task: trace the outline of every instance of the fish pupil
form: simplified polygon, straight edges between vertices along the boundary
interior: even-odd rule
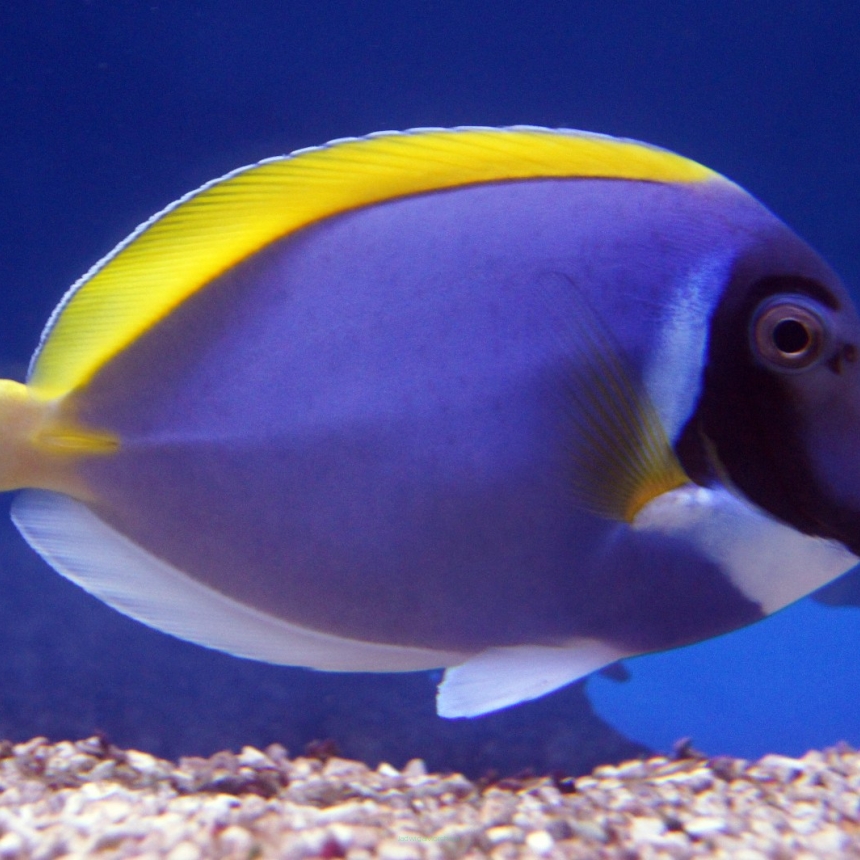
[[[801,353],[808,349],[812,339],[809,331],[803,323],[794,319],[787,319],[780,322],[774,327],[772,335],[774,345],[780,352],[791,355]]]

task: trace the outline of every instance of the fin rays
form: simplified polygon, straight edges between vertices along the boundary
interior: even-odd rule
[[[625,368],[620,349],[574,282],[568,276],[562,276],[570,284],[576,320],[565,320],[563,334],[571,356],[564,378],[565,413],[572,425],[575,443],[571,445],[570,466],[572,492],[584,508],[607,518],[630,522],[647,503],[658,496],[690,482],[672,449],[657,412],[643,387],[636,385]]]

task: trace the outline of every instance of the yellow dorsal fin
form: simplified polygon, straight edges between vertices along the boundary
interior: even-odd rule
[[[587,177],[669,182],[698,182],[718,177],[712,171],[680,156],[635,142],[576,132],[514,126],[507,129],[468,128],[447,130],[428,129],[343,140],[242,168],[191,193],[145,223],[73,286],[49,321],[30,369],[29,387],[45,398],[58,398],[87,383],[101,366],[209,281],[272,242],[314,222],[345,211],[399,197],[483,182],[558,177]]]

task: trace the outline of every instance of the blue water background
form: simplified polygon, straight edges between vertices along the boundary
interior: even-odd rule
[[[723,172],[756,194],[828,257],[851,285],[860,285],[860,61],[857,50],[860,9],[855,3],[781,2],[453,2],[422,0],[207,2],[124,0],[45,0],[0,4],[0,359],[5,373],[20,376],[51,310],[67,286],[142,220],[195,186],[240,165],[338,137],[419,126],[534,124],[581,128],[642,139],[679,151]],[[337,676],[249,663],[175,641],[116,614],[49,571],[6,523],[0,530],[0,736],[18,740],[42,733],[56,739],[105,731],[115,742],[173,756],[280,741],[297,753],[311,739],[333,737],[348,755],[400,763],[415,754],[437,768],[574,770],[645,751],[593,715],[581,683],[530,705],[473,721],[445,722],[433,715],[433,676]],[[630,682],[590,681],[601,712],[642,744],[663,748],[687,733],[705,752],[755,755],[770,749],[793,752],[844,739],[860,744],[857,674],[852,657],[860,643],[860,610],[812,605],[791,610],[736,638],[727,637],[689,651],[630,661]]]

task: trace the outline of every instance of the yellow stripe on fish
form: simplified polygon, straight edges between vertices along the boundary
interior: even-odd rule
[[[567,133],[527,127],[502,129],[480,128],[417,130],[410,133],[385,133],[360,139],[348,139],[243,168],[204,186],[153,217],[74,285],[49,323],[31,369],[30,390],[42,397],[56,399],[85,384],[104,364],[191,295],[225,271],[272,242],[324,218],[391,199],[474,184],[542,178],[608,178],[656,182],[695,183],[722,177],[700,164],[670,152],[636,142],[574,132]]]

